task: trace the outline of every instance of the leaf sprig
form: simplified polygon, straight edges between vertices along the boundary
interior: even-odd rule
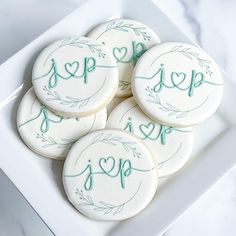
[[[137,151],[136,147],[133,146],[137,144],[135,142],[131,142],[123,141],[121,137],[112,136],[112,134],[104,135],[103,133],[96,136],[95,137],[91,144],[94,144],[100,142],[108,144],[115,146],[119,143],[120,144],[121,144],[125,151],[129,152],[130,150],[132,153],[133,157],[141,158],[140,157],[141,154]]]
[[[175,116],[175,118],[182,118],[188,115],[189,111],[187,110],[184,111],[168,103],[165,105],[162,104],[160,98],[157,93],[156,93],[148,86],[145,90],[147,91],[148,95],[150,98],[150,100],[147,100],[148,102],[157,104],[161,107],[159,109],[163,111],[168,113],[169,116]]]
[[[109,31],[112,30],[122,31],[124,32],[133,31],[134,34],[143,38],[143,40],[148,41],[152,40],[151,39],[151,36],[148,34],[146,30],[147,30],[145,26],[138,27],[131,23],[126,23],[122,21],[112,21],[112,22],[108,24],[106,28],[97,38],[98,39],[104,34]]]
[[[129,89],[130,91],[130,87],[131,83],[128,81],[123,80],[119,80],[119,87],[122,91],[123,90]]]
[[[49,147],[56,146],[58,148],[63,148],[70,149],[73,144],[78,140],[76,139],[63,139],[59,142],[54,139],[53,137],[47,136],[45,134],[41,133],[37,133],[36,138],[41,139],[42,143],[44,143],[43,148],[47,148]]]
[[[81,206],[88,206],[93,208],[93,210],[103,212],[104,215],[108,214],[112,214],[115,215],[119,213],[124,209],[125,205],[133,199],[139,191],[142,184],[142,182],[140,182],[138,187],[136,191],[129,199],[122,203],[117,205],[111,204],[103,201],[97,202],[100,204],[95,204],[91,196],[87,195],[84,194],[83,190],[81,190],[77,188],[75,192],[79,197],[81,201],[82,202],[78,204]]]
[[[179,45],[172,48],[170,52],[177,52],[188,58],[192,60],[193,59],[195,58],[197,60],[200,67],[205,69],[206,73],[207,74],[211,76],[213,72],[210,69],[209,63],[210,65],[211,63],[211,61],[201,58],[199,53],[192,51],[191,48],[184,48],[184,46],[183,45]]]
[[[59,47],[69,46],[83,48],[84,46],[88,47],[91,52],[93,53],[97,53],[98,57],[100,57],[105,58],[106,54],[100,47],[102,47],[102,45],[100,44],[92,44],[88,41],[90,40],[83,40],[79,38],[69,38],[62,41]]]
[[[115,215],[122,211],[126,203],[123,203],[119,205],[115,205],[101,201],[100,200],[99,205],[94,203],[93,199],[88,195],[85,196],[83,190],[81,190],[77,189],[75,193],[79,196],[80,200],[84,201],[78,204],[81,206],[89,206],[93,208],[93,210],[103,212],[105,216],[107,214],[111,214]]]
[[[43,89],[47,94],[47,95],[52,97],[48,98],[47,97],[47,101],[59,101],[59,104],[63,105],[67,105],[71,107],[75,107],[82,108],[82,107],[87,105],[89,101],[90,97],[88,98],[83,99],[75,98],[69,96],[65,96],[64,100],[60,95],[59,95],[57,91],[52,91],[46,86],[45,85]]]

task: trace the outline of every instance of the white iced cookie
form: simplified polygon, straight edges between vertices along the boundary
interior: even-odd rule
[[[116,128],[128,131],[132,133],[140,138],[146,143],[153,155],[157,164],[159,172],[159,177],[167,176],[176,172],[182,168],[189,159],[193,146],[193,134],[191,128],[177,128],[161,125],[153,121],[143,113],[135,101],[133,97],[131,97],[118,105],[111,113],[108,119],[106,127],[109,128]]]
[[[87,135],[74,144],[67,157],[64,165],[63,174],[63,181],[66,194],[73,205],[83,214],[88,217],[99,220],[123,220],[131,217],[137,214],[145,208],[152,199],[157,189],[158,183],[158,178],[154,160],[149,150],[140,140],[126,132],[113,129],[107,129],[94,132]]]
[[[118,88],[118,70],[117,65],[111,53],[101,44],[95,40],[84,37],[74,38],[76,37],[59,40],[51,44],[40,53],[33,66],[32,79],[34,89],[36,95],[41,102],[56,114],[66,116],[82,116],[91,114],[104,108],[113,98]]]
[[[171,42],[158,45],[149,50],[139,61],[135,68],[132,80],[132,91],[136,101],[144,112],[153,119],[167,125],[181,127],[194,125],[203,121],[215,113],[220,104],[223,91],[223,81],[221,73],[215,62],[204,52],[200,49],[194,46],[182,43],[175,43]]]
[[[116,19],[104,23],[94,28],[87,36],[97,40],[103,43],[112,53],[115,59],[118,64],[119,72],[119,87],[117,92],[117,96],[122,97],[126,97],[131,95],[131,88],[130,83],[133,70],[134,66],[138,60],[146,50],[160,42],[158,37],[155,32],[145,25],[139,22],[133,20],[127,19]]]
[[[24,96],[22,100],[18,109],[17,120],[17,125],[20,135],[25,143],[29,148],[43,156],[55,159],[63,160],[66,156],[69,150],[75,141],[87,133],[95,130],[104,128],[106,123],[106,108],[97,113],[96,114],[84,117],[70,118],[64,118],[61,116],[56,115],[51,112],[43,105],[39,101],[36,97],[32,87]]]

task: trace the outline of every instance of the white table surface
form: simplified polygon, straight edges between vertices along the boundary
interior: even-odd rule
[[[236,18],[236,0],[156,0],[157,3],[170,18],[190,37],[202,46],[232,77],[236,76],[236,32],[235,28]],[[76,8],[83,0],[1,0],[0,7],[0,64],[34,39],[51,26]],[[196,203],[185,214],[164,236],[236,236],[236,169],[223,178]],[[20,236],[24,235],[35,236],[47,236],[52,235],[50,231],[43,223],[37,215],[7,179],[0,171],[0,236]],[[11,192],[14,192],[13,197],[9,198]]]

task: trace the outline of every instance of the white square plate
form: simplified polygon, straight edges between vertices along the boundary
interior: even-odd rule
[[[195,146],[191,162],[177,175],[165,181],[152,203],[139,215],[131,219],[119,223],[94,221],[86,218],[77,212],[67,200],[62,187],[61,174],[63,163],[42,158],[28,149],[20,139],[16,127],[16,111],[21,98],[31,85],[31,75],[32,65],[39,52],[52,41],[63,37],[86,34],[91,28],[109,18],[118,16],[137,20],[143,22],[156,31],[162,41],[181,41],[193,44],[158,8],[155,2],[148,0],[112,0],[87,0],[75,11],[39,37],[3,64],[0,67],[0,167],[7,175],[50,228],[56,236],[65,235],[97,235],[124,235],[158,235],[165,231],[183,212],[224,174],[232,168],[236,161],[234,150],[236,135],[235,123],[236,119],[236,110],[234,106],[236,99],[236,86],[224,73],[225,89],[223,100],[221,107],[213,117],[203,124],[195,128]]]

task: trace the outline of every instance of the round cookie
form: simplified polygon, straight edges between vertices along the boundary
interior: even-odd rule
[[[189,159],[193,146],[193,133],[191,128],[177,128],[161,125],[153,121],[143,113],[135,101],[133,97],[131,97],[118,105],[111,113],[108,119],[106,127],[109,128],[115,128],[125,130],[134,134],[144,141],[152,152],[158,167],[159,173],[159,177],[162,177],[170,175],[176,172],[182,168],[186,163]]]
[[[69,153],[64,164],[63,175],[63,182],[66,194],[71,203],[83,214],[88,217],[98,220],[123,220],[131,217],[137,214],[147,206],[156,192],[158,184],[158,171],[156,170],[155,163],[151,154],[147,147],[138,139],[134,136],[124,131],[112,129],[107,129],[93,132],[85,136],[75,143]]]
[[[158,45],[152,48],[140,59],[135,68],[132,81],[132,91],[136,101],[144,112],[154,120],[171,126],[182,127],[191,126],[201,122],[213,115],[219,106],[222,98],[223,88],[223,81],[221,73],[215,62],[204,52],[200,49],[194,46],[182,43],[175,43],[171,42]]]
[[[91,32],[89,32],[88,36],[97,40],[103,43],[112,53],[118,64],[119,74],[119,87],[116,96],[122,97],[126,97],[131,95],[131,88],[130,83],[133,70],[134,66],[138,60],[146,50],[160,42],[158,37],[155,32],[145,25],[139,22],[133,20],[127,19],[116,19],[114,20],[108,21],[95,27]]]
[[[62,160],[65,158],[69,150],[74,143],[76,141],[81,137],[86,134],[92,131],[104,128],[105,127],[107,115],[106,114],[106,108],[97,113],[96,114],[84,117],[70,118],[66,118],[54,114],[50,111],[43,105],[39,101],[36,97],[32,87],[24,96],[22,100],[18,109],[17,118],[17,125],[19,133],[25,143],[29,148],[43,156],[55,159]]]
[[[118,88],[118,70],[117,65],[111,53],[101,44],[95,40],[84,37],[60,39],[59,40],[51,44],[42,51],[36,60],[33,67],[32,78],[33,85],[36,95],[41,102],[56,114],[66,116],[84,116],[92,114],[104,108],[113,98]]]

